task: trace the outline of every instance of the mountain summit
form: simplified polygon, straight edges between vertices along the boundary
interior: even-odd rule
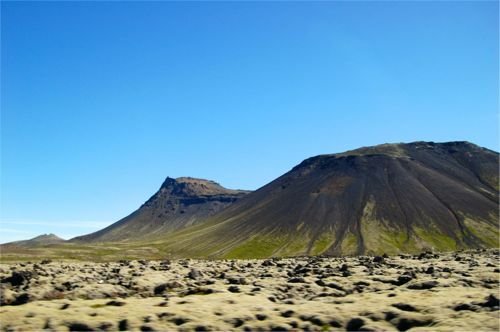
[[[120,241],[133,241],[145,238],[157,237],[165,233],[196,224],[219,212],[248,193],[248,191],[227,189],[213,181],[188,177],[171,178],[167,177],[158,191],[137,210],[128,216],[100,231],[72,239],[71,241],[88,241],[97,242]]]
[[[449,250],[498,246],[499,224],[498,212],[499,204],[498,180],[499,153],[465,142],[434,143],[430,142],[415,142],[407,144],[386,144],[358,149],[342,153],[316,156],[305,160],[289,172],[249,195],[191,231],[187,229],[168,238],[170,250],[187,256],[206,255],[233,258],[323,254],[343,255],[415,252],[426,249]]]

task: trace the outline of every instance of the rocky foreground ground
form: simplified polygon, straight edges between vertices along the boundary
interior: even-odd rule
[[[48,261],[0,265],[1,291],[0,321],[2,330],[11,331],[55,330],[60,331],[102,330],[107,331],[125,330],[144,331],[185,330],[207,331],[212,330],[322,330],[378,331],[407,330],[499,331],[499,250],[483,250],[443,254],[425,253],[413,256],[332,258],[322,257],[310,257],[261,260],[220,260],[124,261],[109,263],[63,262]]]

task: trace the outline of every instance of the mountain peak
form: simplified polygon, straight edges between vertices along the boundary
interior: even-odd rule
[[[473,150],[487,150],[467,141],[455,141],[439,143],[431,141],[414,141],[416,142],[404,143],[386,143],[373,146],[363,147],[345,152],[326,155],[327,156],[334,156],[338,157],[347,156],[356,156],[371,155],[375,154],[384,155],[395,157],[407,157],[413,151],[420,150],[448,152],[456,152],[457,149],[470,151]]]
[[[481,147],[467,141],[455,141],[439,143],[428,141],[418,141],[409,143],[387,143],[371,146],[359,148],[338,153],[319,155],[306,159],[293,169],[315,167],[317,166],[326,167],[340,158],[349,158],[351,159],[377,156],[382,157],[404,159],[414,158],[418,155],[429,154],[445,156],[445,155],[458,153],[470,156],[475,153],[484,152],[498,154],[497,152]]]
[[[362,147],[357,149],[351,150],[345,152],[327,155],[330,156],[340,157],[347,156],[357,156],[377,154],[392,156],[397,157],[405,156],[404,143],[387,143],[368,147]]]
[[[215,181],[190,177],[181,177],[175,178],[167,177],[160,188],[160,192],[165,193],[169,193],[174,196],[184,197],[185,196],[191,197],[200,196],[206,196],[243,193],[247,191],[227,189],[223,187]]]
[[[209,180],[190,177],[183,177],[175,178],[167,177],[158,191],[137,210],[128,216],[100,231],[73,239],[80,241],[110,241],[136,239],[142,236],[155,236],[196,224],[219,212],[250,192],[242,190],[234,190],[225,188],[216,182]]]

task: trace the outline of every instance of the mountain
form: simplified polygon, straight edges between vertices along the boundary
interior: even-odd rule
[[[150,239],[188,226],[195,225],[222,210],[247,194],[249,191],[227,189],[212,181],[187,177],[182,177],[175,179],[168,177],[156,193],[137,210],[128,216],[109,226],[99,231],[72,239],[71,242],[98,242],[121,241],[135,241],[145,238]]]
[[[450,250],[469,248],[498,247],[499,231],[499,153],[465,142],[434,143],[430,142],[415,142],[406,144],[386,144],[358,149],[342,153],[316,156],[305,160],[286,174],[245,197],[203,223],[168,234],[165,238],[164,250],[175,255],[192,257],[201,256],[235,258],[325,254],[334,255],[346,255],[415,252],[427,249]]]
[[[51,234],[43,234],[28,240],[24,240],[7,243],[3,244],[6,245],[13,245],[23,247],[28,247],[39,246],[55,244],[59,244],[65,242],[65,240],[61,238],[54,234],[50,233]]]

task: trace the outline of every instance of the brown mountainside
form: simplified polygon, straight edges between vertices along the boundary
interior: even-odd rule
[[[212,181],[187,177],[182,177],[175,179],[168,177],[156,193],[137,210],[128,216],[100,231],[72,239],[71,242],[80,242],[134,241],[150,237],[156,237],[162,234],[196,224],[219,212],[247,194],[247,191],[227,189]]]

